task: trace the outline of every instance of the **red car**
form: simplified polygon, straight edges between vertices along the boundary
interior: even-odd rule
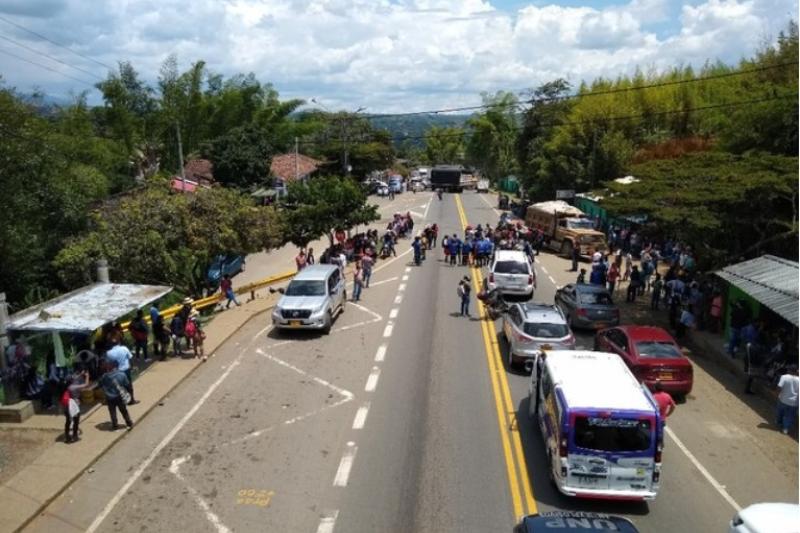
[[[637,378],[652,389],[656,380],[660,380],[665,391],[675,395],[685,396],[691,391],[693,384],[693,367],[671,335],[662,328],[647,326],[619,326],[598,331],[595,340],[595,350],[615,353],[621,356]]]

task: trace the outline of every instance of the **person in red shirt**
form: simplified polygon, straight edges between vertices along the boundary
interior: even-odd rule
[[[221,298],[223,295],[227,300],[225,308],[228,309],[231,303],[235,303],[238,306],[242,304],[237,300],[234,292],[232,288],[232,281],[227,273],[220,283]]]
[[[660,381],[656,381],[654,385],[654,391],[653,396],[657,403],[662,421],[665,422],[668,417],[674,412],[676,405],[670,394],[664,391]]]
[[[295,259],[296,264],[298,273],[307,266],[307,260],[305,252],[303,249],[301,249]]]

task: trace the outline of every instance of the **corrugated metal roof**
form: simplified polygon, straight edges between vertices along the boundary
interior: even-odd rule
[[[90,332],[109,322],[117,320],[131,312],[148,304],[169,293],[173,289],[168,286],[129,284],[98,283],[80,289],[12,315],[8,329],[19,331],[43,331]]]
[[[798,325],[798,305],[800,301],[798,295],[798,283],[800,279],[798,271],[798,262],[792,261],[769,255],[765,255],[757,258],[726,267],[715,274],[731,283],[768,308],[796,326]]]

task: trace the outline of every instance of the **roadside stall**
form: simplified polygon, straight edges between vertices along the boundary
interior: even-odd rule
[[[49,379],[53,365],[67,373],[80,361],[79,354],[86,359],[92,351],[92,336],[104,327],[119,326],[119,321],[139,309],[171,292],[172,288],[167,286],[130,284],[98,283],[82,288],[19,312],[9,317],[6,327],[11,343],[4,355],[5,368],[3,374],[4,405],[16,404],[25,392],[18,380],[24,373],[26,378],[34,379],[37,374]],[[94,353],[95,358],[102,355]]]

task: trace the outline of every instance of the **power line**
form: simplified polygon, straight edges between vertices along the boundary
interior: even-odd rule
[[[89,86],[95,88],[94,82],[88,81],[71,76],[60,71],[50,67],[34,61],[28,59],[0,48],[0,53],[2,53],[20,60],[31,64],[55,73],[59,74],[65,77]]]
[[[0,39],[5,40],[39,55],[78,71],[82,72],[98,79],[98,80],[102,80],[103,78],[94,73],[73,65],[40,51],[5,36],[0,35]]]
[[[113,71],[115,67],[110,66],[91,57],[80,53],[73,50],[69,47],[52,40],[45,36],[27,28],[0,15],[0,19],[7,23],[25,31],[57,46],[63,48],[76,55]]]
[[[606,121],[612,122],[657,116],[665,116],[682,114],[699,111],[705,111],[714,109],[738,107],[778,100],[797,99],[796,94],[773,96],[725,103],[721,103],[682,109],[660,111],[638,114],[604,117],[600,117],[575,121],[553,121],[539,125],[543,127],[552,127],[589,124]],[[423,140],[429,137],[426,135],[391,137],[392,141]],[[469,134],[469,131],[463,130],[458,132],[437,135],[437,138],[452,138],[463,137]],[[340,142],[345,142],[340,139],[332,139],[325,142],[319,141],[300,141],[300,144],[309,144],[313,145]],[[355,144],[371,142],[379,140],[374,134],[372,139],[365,141],[349,140]],[[515,126],[514,130],[521,131],[525,126]]]
[[[420,115],[432,115],[466,111],[471,111],[499,107],[519,107],[539,103],[568,100],[642,90],[692,83],[696,83],[746,75],[791,66],[796,66],[797,62],[784,62],[777,64],[707,76],[653,83],[653,84],[610,89],[563,96],[527,99],[513,104],[484,104],[472,106],[457,107],[423,111],[419,111],[389,114],[374,114],[360,115],[367,119],[386,118]]]

